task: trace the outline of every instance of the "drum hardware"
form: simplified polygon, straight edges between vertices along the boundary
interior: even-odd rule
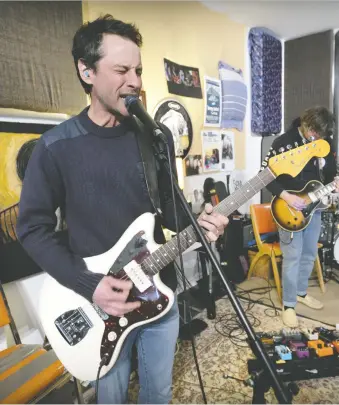
[[[322,255],[322,264],[324,276],[327,279],[332,279],[339,283],[338,278],[334,272],[335,268],[339,269],[339,217],[338,204],[334,204],[334,197],[332,197],[332,203],[331,207],[321,213],[322,217],[321,230],[319,240],[319,242],[323,244],[321,251]]]

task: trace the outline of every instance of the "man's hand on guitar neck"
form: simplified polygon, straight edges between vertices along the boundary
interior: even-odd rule
[[[104,276],[98,285],[94,292],[93,297],[93,302],[97,305],[108,314],[114,316],[122,316],[126,313],[130,312],[140,307],[140,302],[126,302],[130,291],[133,286],[133,282],[129,281],[117,279],[111,276]]]
[[[198,220],[199,225],[207,231],[206,234],[207,239],[211,242],[215,242],[224,232],[224,230],[229,222],[228,218],[214,211],[213,212],[213,207],[211,204],[207,203],[205,206],[204,210],[199,217]]]
[[[305,200],[301,198],[296,195],[288,193],[287,191],[283,191],[280,195],[280,199],[281,198],[291,207],[299,211],[300,211],[306,207],[306,205],[307,205]]]

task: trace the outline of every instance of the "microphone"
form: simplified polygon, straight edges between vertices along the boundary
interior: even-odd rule
[[[167,143],[167,137],[163,133],[158,125],[147,112],[139,98],[137,96],[129,95],[125,97],[125,105],[129,113],[135,115],[147,128],[151,130],[156,137],[160,137],[163,141]]]

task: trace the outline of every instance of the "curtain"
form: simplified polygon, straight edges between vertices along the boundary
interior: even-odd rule
[[[63,113],[73,115],[77,113],[86,106],[86,97],[77,77],[71,52],[73,36],[82,23],[82,1],[0,1],[0,107],[42,112]]]

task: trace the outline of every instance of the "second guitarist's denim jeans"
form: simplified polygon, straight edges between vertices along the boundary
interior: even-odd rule
[[[169,312],[163,317],[156,321],[142,326],[135,329],[129,334],[125,341],[117,361],[114,366],[104,377],[99,380],[98,399],[98,404],[122,404],[127,403],[128,397],[128,387],[130,378],[131,366],[131,355],[133,343],[136,343],[138,354],[138,370],[140,386],[138,403],[145,404],[168,404],[172,396],[172,372],[177,339],[179,332],[179,312],[176,299],[173,305]]]
[[[297,302],[297,295],[304,295],[307,293],[308,281],[311,274],[318,251],[317,243],[319,239],[321,228],[321,214],[319,211],[314,213],[313,217],[307,227],[302,231],[293,233],[293,238],[291,238],[291,233],[279,228],[280,246],[283,254],[282,271],[283,301],[284,306],[294,307]]]

